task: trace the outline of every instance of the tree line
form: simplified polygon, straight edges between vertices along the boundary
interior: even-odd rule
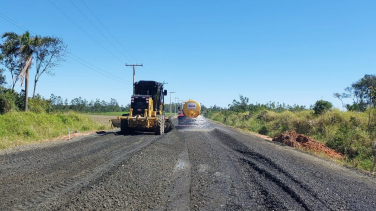
[[[67,98],[63,98],[60,96],[53,95],[52,93],[49,99],[44,98],[38,94],[33,98],[30,98],[29,107],[29,111],[39,113],[44,112],[48,113],[57,112],[61,112],[74,111],[82,113],[93,113],[116,112],[125,112],[129,111],[130,104],[124,106],[119,104],[116,99],[111,98],[110,101],[107,101],[98,99],[89,101],[81,97],[76,97],[69,101]],[[20,111],[24,110],[24,105],[25,91],[23,90],[19,93],[18,93],[11,89],[5,89],[4,87],[0,87],[0,114],[4,114],[11,111]]]
[[[343,107],[350,111],[365,112],[369,112],[370,119],[372,115],[376,117],[376,75],[369,74],[365,74],[364,77],[354,82],[348,87],[345,88],[343,93],[334,93],[333,96],[341,101]],[[268,110],[278,112],[282,112],[287,110],[293,112],[307,110],[312,110],[318,115],[330,109],[334,106],[331,102],[323,100],[318,100],[312,105],[308,108],[304,106],[295,104],[293,105],[287,105],[284,103],[269,102],[264,104],[258,103],[249,103],[249,98],[239,94],[239,100],[234,99],[231,104],[228,104],[228,107],[220,107],[215,105],[208,108],[204,106],[202,110],[204,114],[210,111],[219,111],[223,110],[237,112],[255,112],[263,110]],[[350,99],[353,101],[350,103],[344,103],[343,99]]]
[[[201,105],[202,110],[202,114],[205,116],[206,115],[210,112],[226,111],[230,111],[240,113],[249,112],[251,113],[260,111],[264,110],[268,110],[278,112],[282,112],[287,110],[292,112],[305,110],[309,109],[302,105],[293,104],[295,105],[290,105],[283,103],[274,102],[270,101],[270,102],[264,104],[255,102],[257,103],[254,104],[249,102],[249,98],[242,95],[239,95],[239,100],[234,99],[231,104],[228,104],[228,107],[221,107],[216,105],[208,107]]]
[[[61,96],[57,96],[53,94],[51,94],[50,98],[50,102],[55,112],[56,111],[66,111],[73,110],[78,112],[87,113],[91,113],[114,112],[121,112],[121,111],[125,112],[129,111],[130,105],[131,104],[129,104],[125,106],[122,105],[120,106],[116,99],[111,98],[109,102],[107,102],[103,100],[97,99],[94,102],[93,100],[89,101],[81,97],[77,97],[73,99],[69,102],[67,98],[63,99]]]

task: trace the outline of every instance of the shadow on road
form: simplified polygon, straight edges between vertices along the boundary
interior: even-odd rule
[[[153,132],[137,131],[135,131],[129,134],[124,134],[120,132],[122,131],[99,131],[97,132],[96,133],[96,134],[102,136],[112,134],[116,136],[128,136],[145,135],[155,135],[155,133]],[[166,132],[164,133],[169,133],[170,131]]]

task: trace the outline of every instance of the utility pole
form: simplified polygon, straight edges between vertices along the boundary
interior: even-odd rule
[[[171,98],[171,94],[173,93],[177,93],[175,92],[170,92],[170,114],[172,113],[172,109]]]
[[[135,80],[135,66],[143,66],[143,64],[138,65],[140,64],[126,64],[126,66],[133,66],[133,96],[135,93],[135,86],[134,88]]]
[[[182,112],[183,106],[183,104],[184,100],[178,100],[178,103],[180,107],[180,108]]]
[[[176,112],[176,100],[180,98],[175,97],[175,107],[174,116]]]

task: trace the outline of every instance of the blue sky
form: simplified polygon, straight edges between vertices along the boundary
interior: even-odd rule
[[[265,103],[271,101],[288,104],[311,105],[321,99],[330,101],[337,107],[341,107],[341,102],[333,97],[333,92],[340,92],[365,75],[376,74],[376,1],[351,1],[339,0],[291,1],[243,0],[233,1],[213,0],[199,1],[145,0],[139,1],[111,0],[107,1],[81,0],[42,0],[32,1],[21,0],[17,1],[2,1],[0,9],[0,33],[9,32],[23,33],[28,30],[34,35],[61,37],[69,47],[71,54],[62,65],[54,70],[56,76],[43,75],[38,83],[37,92],[47,99],[53,93],[69,100],[80,96],[90,101],[97,98],[107,101],[114,97],[121,104],[125,105],[129,103],[132,92],[132,69],[124,64],[142,63],[144,67],[136,67],[136,80],[154,80],[167,82],[165,89],[176,92],[171,95],[183,100],[193,99],[207,106],[217,105],[225,108],[234,99],[239,99],[239,94],[249,98],[250,103]],[[91,64],[92,69],[77,62],[77,58]],[[35,67],[32,67],[30,78],[35,74]],[[170,102],[170,93],[165,101]],[[9,85],[11,80],[9,74],[7,78]]]

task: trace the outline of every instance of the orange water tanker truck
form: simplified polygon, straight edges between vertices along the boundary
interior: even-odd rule
[[[201,108],[200,103],[191,99],[187,101],[186,101],[183,106],[181,111],[179,111],[178,118],[178,123],[180,126],[185,125],[194,125],[195,123],[196,118],[200,116],[201,114]]]

